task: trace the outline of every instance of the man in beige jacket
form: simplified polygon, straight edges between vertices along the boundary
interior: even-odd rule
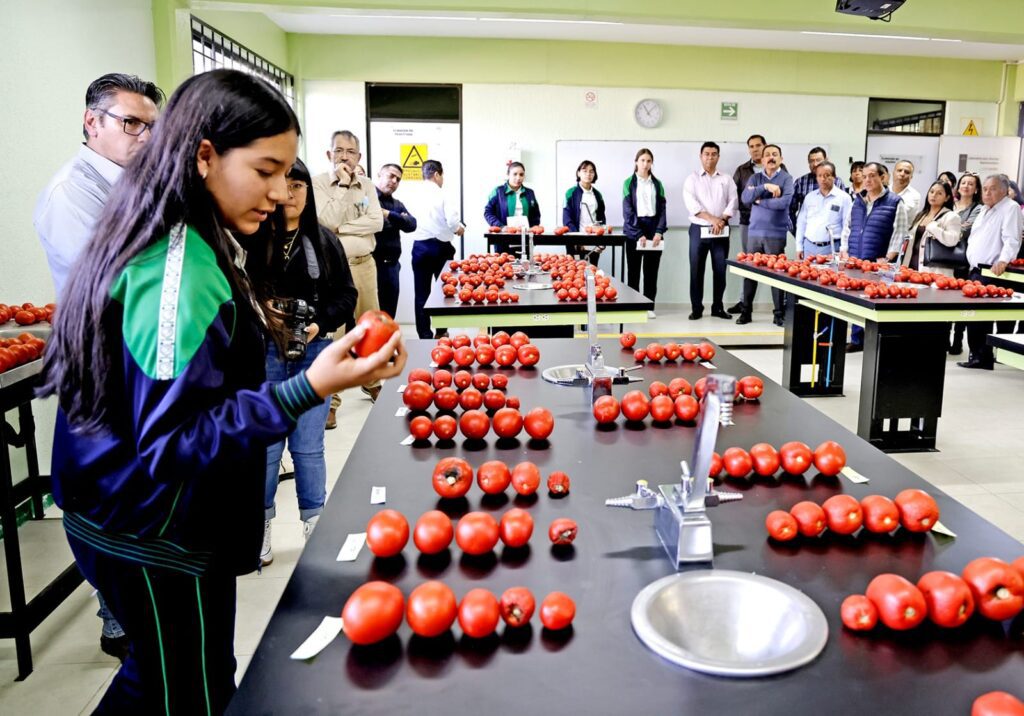
[[[356,320],[366,311],[378,309],[376,265],[372,254],[375,247],[375,234],[383,228],[383,214],[378,199],[375,185],[364,176],[358,176],[355,172],[361,158],[359,138],[350,131],[335,131],[326,157],[333,163],[334,171],[313,177],[313,189],[319,222],[336,235],[344,247],[358,296],[355,311]],[[336,411],[340,404],[339,396],[332,396],[331,407],[327,423],[328,430],[336,425]],[[380,382],[362,386],[363,391],[375,401],[380,389]]]

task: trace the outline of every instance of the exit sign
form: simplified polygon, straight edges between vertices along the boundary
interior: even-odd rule
[[[721,107],[720,118],[723,120],[738,120],[738,102],[721,102]]]

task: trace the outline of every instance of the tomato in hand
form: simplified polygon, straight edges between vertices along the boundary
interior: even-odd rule
[[[468,513],[458,520],[455,530],[455,539],[457,544],[465,553],[476,556],[485,554],[493,550],[499,539],[499,525],[490,514],[478,511]]]
[[[441,415],[434,420],[432,428],[435,435],[439,440],[451,440],[457,434],[457,422],[455,418],[449,415]]]
[[[794,475],[802,475],[812,465],[812,453],[808,445],[798,441],[794,441],[783,444],[779,450],[782,468],[788,473]]]
[[[822,508],[814,502],[808,501],[801,501],[795,505],[790,509],[790,513],[796,520],[800,534],[806,537],[817,537],[826,529],[826,517]]]
[[[415,440],[419,441],[428,439],[433,430],[433,423],[429,417],[420,415],[413,418],[409,423],[410,433]]]
[[[440,581],[432,580],[419,585],[410,593],[406,608],[406,619],[414,634],[428,638],[438,636],[448,631],[454,622],[458,611],[456,598],[452,590]]]
[[[413,531],[413,540],[415,545],[422,553],[430,555],[438,553],[446,549],[450,544],[454,535],[454,530],[450,518],[444,513],[438,510],[432,510],[422,514],[417,521]]]
[[[459,606],[458,615],[459,624],[466,636],[473,638],[482,638],[488,636],[494,632],[500,617],[500,610],[498,601],[490,591],[480,588],[472,590],[465,595]]]
[[[473,481],[473,471],[468,462],[461,458],[447,457],[438,462],[433,472],[432,483],[436,492],[443,498],[456,498],[464,496],[469,490]]]
[[[504,492],[511,483],[511,473],[505,462],[494,460],[483,463],[477,470],[477,483],[484,493],[489,494],[500,494]]]
[[[524,426],[527,433],[534,439],[541,440],[548,438],[552,434],[554,423],[554,419],[551,411],[546,408],[539,407],[533,409],[527,413],[524,419]]]
[[[917,626],[927,617],[927,606],[924,596],[915,585],[899,575],[889,573],[876,576],[869,584],[865,594],[878,610],[880,619],[884,625],[894,630],[907,630]]]
[[[852,595],[843,600],[841,607],[841,619],[845,627],[854,631],[870,631],[876,627],[878,620],[878,611],[873,602],[863,595]]]
[[[815,449],[812,457],[814,465],[820,473],[826,476],[835,476],[846,466],[846,457],[845,452],[841,446],[835,441],[825,441]]]
[[[551,592],[542,600],[540,615],[543,626],[548,629],[555,631],[563,629],[570,626],[575,616],[576,607],[572,599],[567,595],[561,592]]]
[[[399,326],[386,312],[378,310],[370,310],[362,314],[356,324],[356,328],[361,327],[365,329],[365,333],[352,349],[358,357],[366,357],[376,352],[388,342],[392,335],[399,330]]]
[[[984,617],[997,621],[1012,619],[1024,608],[1024,577],[1012,566],[997,558],[983,557],[971,561],[964,569],[961,576],[970,588],[978,612]]]
[[[556,545],[565,545],[572,544],[576,537],[578,532],[578,528],[577,524],[574,520],[566,518],[558,518],[553,521],[549,527],[548,535],[551,542]]]
[[[863,514],[863,525],[870,532],[879,534],[891,532],[900,526],[899,511],[895,503],[887,497],[879,495],[868,495],[860,501]]]
[[[1024,703],[1008,692],[1002,691],[992,691],[978,697],[972,704],[971,716],[1024,716]]]
[[[929,619],[939,627],[952,628],[962,626],[973,614],[975,607],[974,599],[968,584],[957,575],[946,571],[933,571],[927,573],[920,578],[916,585],[925,597]]]
[[[598,398],[593,404],[593,414],[598,424],[607,424],[615,422],[620,413],[620,408],[617,399],[611,395],[605,395]]]
[[[560,471],[555,471],[550,474],[547,480],[547,488],[552,495],[559,496],[563,496],[569,493],[571,484],[569,476],[565,473]]]
[[[771,445],[767,443],[758,443],[751,447],[749,452],[752,463],[753,471],[760,476],[767,477],[773,476],[778,470],[780,466],[780,457],[778,451]]]
[[[401,624],[404,616],[404,598],[400,590],[394,585],[381,581],[371,581],[360,586],[351,594],[345,604],[341,615],[343,620],[345,634],[355,644],[364,645],[376,643],[394,634]]]
[[[931,530],[939,519],[939,508],[935,500],[925,491],[918,489],[907,489],[898,493],[894,501],[899,511],[900,517],[900,522],[904,528],[912,532],[926,532]]]
[[[510,627],[518,627],[528,624],[535,610],[535,599],[533,595],[526,587],[512,587],[504,591],[499,603],[500,614],[504,622]]]
[[[366,543],[372,553],[378,557],[387,558],[399,554],[408,542],[410,529],[406,518],[398,511],[391,509],[379,510],[369,521],[366,530]]]
[[[499,438],[514,438],[521,432],[523,425],[523,419],[518,410],[509,407],[505,407],[498,410],[493,417],[493,430]]]
[[[462,433],[467,439],[483,439],[488,433],[490,426],[490,421],[486,413],[479,410],[468,410],[461,415],[459,422],[459,426]]]
[[[417,411],[423,411],[430,407],[433,402],[434,394],[434,390],[428,383],[418,382],[409,383],[403,392],[403,401],[410,410]]]
[[[623,397],[620,405],[622,413],[627,420],[635,422],[644,420],[647,416],[649,412],[649,402],[647,397],[641,390],[634,390],[626,393]]]
[[[789,513],[782,510],[776,510],[769,513],[766,518],[766,529],[770,537],[778,541],[789,541],[795,538],[799,534],[797,520]]]
[[[519,548],[525,546],[530,540],[534,527],[534,521],[531,515],[525,510],[518,508],[513,508],[503,514],[499,524],[499,536],[503,544],[511,548]]]
[[[525,461],[516,465],[512,471],[512,483],[513,487],[517,493],[524,496],[528,496],[534,494],[540,486],[541,474],[535,463]]]
[[[623,348],[627,349],[631,349],[635,346],[637,339],[635,333],[629,332],[623,332],[620,337],[620,343]]]
[[[750,454],[744,449],[737,447],[730,447],[723,452],[722,457],[723,466],[728,476],[735,478],[743,478],[748,476],[752,469],[752,460]]]

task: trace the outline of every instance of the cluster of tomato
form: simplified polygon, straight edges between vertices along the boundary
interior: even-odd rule
[[[611,279],[602,271],[585,261],[578,260],[566,254],[537,254],[536,259],[542,271],[551,273],[552,287],[559,301],[568,301],[587,300],[586,277],[587,272],[595,273],[595,299],[605,301],[617,301],[617,289],[611,285]]]
[[[503,227],[495,225],[489,227],[488,233],[493,234],[500,234],[519,235],[521,232],[521,228],[517,226],[505,226]],[[545,233],[545,227],[542,225],[536,225],[528,228],[529,232],[535,235],[541,235]]]
[[[540,358],[540,352],[536,345],[530,343],[530,338],[520,330],[510,335],[504,331],[498,331],[492,336],[482,332],[471,340],[467,334],[458,334],[452,337],[442,337],[437,339],[437,345],[431,350],[431,359],[438,367],[444,367],[453,363],[462,369],[477,363],[484,368],[496,364],[502,367],[511,367],[518,361],[524,368],[536,365]]]
[[[1013,266],[1024,266],[1024,258],[1017,258],[1010,261],[1010,265]]]
[[[41,321],[50,322],[56,309],[56,304],[50,303],[43,307],[37,307],[29,301],[20,305],[15,304],[9,305],[0,303],[0,325],[13,320],[20,325],[31,325]]]
[[[28,333],[22,333],[16,338],[0,338],[0,373],[40,358],[45,346],[45,341]]]
[[[869,631],[880,621],[892,630],[902,631],[917,627],[927,618],[939,627],[954,628],[964,625],[975,612],[992,621],[1002,621],[1012,619],[1024,610],[1024,556],[1010,564],[994,557],[980,557],[968,563],[960,575],[945,571],[932,571],[922,576],[916,584],[897,574],[880,574],[870,582],[864,595],[851,595],[844,600],[841,607],[841,618],[846,627],[855,631]]]
[[[784,254],[776,255],[756,253],[752,254],[740,253],[736,258],[741,261],[749,261],[755,265],[786,273],[790,276],[801,280],[817,282],[825,286],[833,286],[841,290],[864,290],[868,298],[916,298],[918,294],[916,287],[901,287],[854,277],[826,268],[815,268],[828,261],[830,257],[825,255],[812,256],[798,261],[788,259]],[[857,259],[849,259],[846,264],[847,269],[857,269],[867,272],[878,271],[882,265]]]
[[[443,295],[447,297],[457,297],[462,303],[498,303],[503,302],[514,303],[519,301],[519,294],[503,290],[507,281],[515,277],[514,257],[506,253],[476,254],[465,260],[452,260],[449,264],[449,269],[440,274]]]
[[[526,461],[520,463],[510,470],[503,461],[494,460],[482,463],[477,472],[476,481],[482,491],[489,495],[503,494],[510,484],[518,495],[527,496],[534,495],[541,485],[541,472],[534,463]],[[474,481],[473,469],[465,459],[453,457],[447,457],[440,460],[435,467],[432,476],[432,484],[435,491],[441,498],[456,499],[465,496],[469,491]],[[550,474],[546,482],[550,495],[560,497],[569,494],[571,482],[567,473],[556,471]]]
[[[625,332],[620,335],[620,345],[626,350],[633,350],[634,359],[638,362],[646,361],[659,362],[663,360],[676,361],[681,359],[685,362],[694,362],[698,360],[709,361],[715,356],[716,351],[714,346],[708,342],[702,342],[696,345],[689,343],[677,344],[673,342],[662,344],[655,342],[650,343],[644,348],[636,348],[637,336],[631,332]]]
[[[987,285],[983,284],[979,281],[969,281],[964,284],[961,289],[964,296],[970,298],[1001,298],[1012,297],[1014,294],[1014,289],[993,285]]]
[[[368,582],[354,591],[345,604],[342,613],[345,634],[353,643],[363,645],[377,643],[393,635],[405,619],[416,636],[432,638],[448,633],[457,618],[463,633],[470,638],[484,638],[494,633],[501,618],[510,629],[527,626],[536,608],[534,595],[526,587],[513,587],[506,590],[499,601],[489,590],[478,588],[471,590],[458,603],[453,591],[441,581],[431,580],[416,587],[410,594],[407,604],[400,590],[392,584],[381,581]],[[550,592],[541,603],[540,619],[546,629],[559,630],[569,627],[575,615],[575,604],[569,596],[561,592]]]
[[[746,478],[753,473],[762,477],[773,477],[780,467],[788,474],[796,476],[804,474],[812,465],[824,476],[836,476],[846,465],[845,451],[839,443],[830,440],[822,443],[813,451],[804,442],[792,441],[783,445],[777,450],[769,443],[759,443],[751,447],[749,451],[736,447],[727,448],[721,455],[713,452],[709,476],[716,479],[723,475],[734,478]]]
[[[894,500],[881,495],[870,495],[860,500],[846,494],[836,495],[828,499],[821,505],[808,501],[798,503],[788,512],[778,509],[767,516],[765,524],[770,537],[778,541],[791,541],[799,535],[812,538],[820,536],[826,528],[839,535],[852,535],[863,527],[868,532],[878,534],[888,534],[901,527],[911,532],[927,532],[934,528],[940,517],[939,507],[933,498],[923,490],[909,489],[901,491]]]
[[[546,440],[553,431],[554,417],[549,409],[541,407],[534,408],[524,415],[520,414],[518,397],[506,396],[499,389],[492,389],[483,394],[475,388],[468,388],[459,395],[452,387],[445,387],[435,392],[430,385],[420,381],[415,381],[407,386],[402,397],[411,410],[424,411],[433,403],[442,411],[450,411],[454,409],[453,401],[457,401],[464,411],[458,419],[449,413],[440,413],[433,420],[427,415],[416,415],[409,422],[410,433],[415,440],[427,440],[432,433],[440,440],[452,440],[458,431],[468,439],[475,440],[484,439],[492,428],[498,438],[515,439],[524,428],[531,439]],[[483,410],[481,406],[493,411],[493,417]]]

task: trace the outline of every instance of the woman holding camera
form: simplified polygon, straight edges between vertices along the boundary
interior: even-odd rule
[[[272,340],[267,343],[266,378],[272,382],[285,381],[306,370],[331,341],[327,336],[352,322],[357,294],[344,250],[336,236],[319,224],[308,170],[301,160],[297,160],[287,175],[287,197],[273,217],[261,227],[260,240],[248,255],[247,270],[270,300],[269,316],[283,325],[285,341]],[[308,539],[323,508],[326,496],[326,463],[324,455],[324,427],[329,407],[329,400],[301,415],[286,440],[293,462],[300,518],[303,523],[303,537]],[[275,498],[279,480],[279,466],[285,444],[284,440],[269,446],[267,452],[264,535],[260,559],[263,567],[272,563],[271,522],[276,515]]]

